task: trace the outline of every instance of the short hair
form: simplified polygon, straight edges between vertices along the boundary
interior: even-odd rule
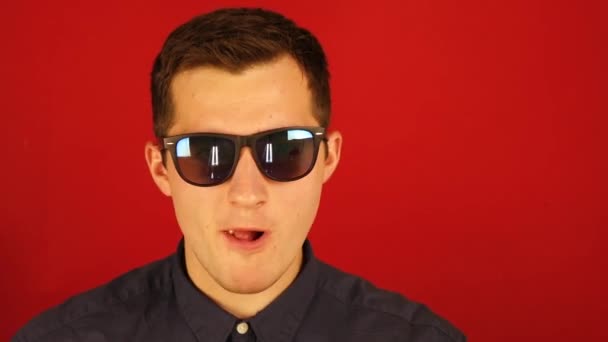
[[[194,18],[178,27],[169,35],[154,62],[151,74],[151,90],[154,132],[158,138],[165,136],[173,123],[174,113],[170,88],[172,80],[176,74],[182,71],[202,66],[213,66],[232,72],[240,72],[254,65],[272,61],[283,55],[289,55],[296,61],[306,77],[312,98],[313,115],[323,128],[329,125],[331,106],[329,78],[326,56],[317,38],[306,29],[298,26],[291,20],[276,12],[257,8],[230,8],[217,10]]]

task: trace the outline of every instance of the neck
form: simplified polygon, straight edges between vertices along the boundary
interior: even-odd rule
[[[189,253],[187,247],[185,250],[185,260],[187,272],[192,281],[197,288],[204,293],[223,309],[240,319],[246,319],[252,317],[267,306],[289,287],[289,286],[296,278],[301,268],[303,260],[303,254],[301,250],[290,264],[285,272],[269,287],[262,291],[257,293],[247,294],[231,292],[223,287],[215,281],[197,259],[193,253]]]

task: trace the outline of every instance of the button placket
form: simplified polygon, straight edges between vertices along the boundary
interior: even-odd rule
[[[249,330],[249,325],[245,322],[241,322],[237,324],[236,329],[237,332],[242,335],[246,334]]]
[[[250,324],[245,321],[237,322],[232,331],[230,342],[253,342],[257,341],[257,339]]]

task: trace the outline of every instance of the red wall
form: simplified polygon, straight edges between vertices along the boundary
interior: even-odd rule
[[[345,140],[342,163],[327,188],[311,237],[318,255],[337,266],[423,302],[464,330],[472,341],[561,341],[606,339],[608,252],[606,248],[608,219],[607,144],[607,31],[605,6],[589,1],[378,1],[355,4],[345,1],[293,2],[277,1],[226,2],[222,5],[260,5],[279,10],[315,32],[325,46],[331,64],[334,105],[333,127],[344,132]],[[196,14],[220,6],[219,1],[140,1],[127,4],[117,1],[8,2],[0,5],[0,83],[2,139],[0,242],[0,340],[6,340],[33,315],[75,293],[106,281],[131,268],[172,252],[180,235],[169,200],[159,194],[148,175],[143,156],[143,143],[152,136],[148,81],[152,60],[170,29]]]

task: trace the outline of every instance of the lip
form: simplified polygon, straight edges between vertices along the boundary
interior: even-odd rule
[[[229,247],[230,248],[238,251],[245,252],[256,252],[261,250],[267,243],[270,237],[271,233],[266,230],[258,228],[251,228],[235,227],[233,228],[225,229],[220,232]],[[239,231],[258,231],[263,232],[263,235],[256,240],[252,241],[239,240],[232,236],[229,232],[230,230]]]

